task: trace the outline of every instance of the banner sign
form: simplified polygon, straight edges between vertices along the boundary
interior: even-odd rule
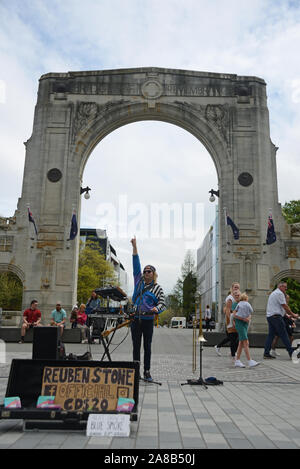
[[[86,434],[87,436],[91,436],[128,437],[130,436],[130,415],[126,414],[89,414],[87,425]]]
[[[88,411],[115,411],[117,408],[118,398],[134,398],[134,387],[135,369],[112,367],[91,367],[85,366],[77,367],[60,367],[44,366],[41,395],[50,396],[55,396],[55,404],[60,405],[63,410]]]

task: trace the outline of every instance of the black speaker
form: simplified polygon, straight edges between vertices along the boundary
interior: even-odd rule
[[[55,327],[35,327],[33,330],[33,340],[32,359],[59,359],[59,336],[60,332],[59,328]]]

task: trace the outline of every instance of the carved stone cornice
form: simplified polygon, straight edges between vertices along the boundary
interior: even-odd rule
[[[230,110],[228,105],[215,104],[211,104],[203,105],[192,104],[186,101],[175,101],[175,104],[181,106],[183,109],[188,107],[194,112],[196,112],[211,125],[218,133],[222,139],[225,143],[228,149],[230,150],[230,127],[231,117]]]
[[[98,116],[99,108],[97,103],[93,102],[79,102],[76,107],[74,120],[73,127],[73,136],[72,140],[74,141],[79,133],[91,122]]]
[[[98,119],[105,116],[105,114],[113,109],[117,109],[119,107],[131,102],[128,100],[121,99],[107,102],[103,105],[93,102],[81,102],[77,103],[75,111],[75,116],[74,120],[72,138],[72,142],[74,142],[79,134],[85,129],[89,127]]]
[[[290,231],[291,237],[293,237],[300,238],[300,223],[292,223],[294,224],[290,224]]]

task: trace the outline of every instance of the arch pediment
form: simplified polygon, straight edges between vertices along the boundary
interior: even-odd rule
[[[41,308],[49,313],[57,300],[57,291],[68,309],[75,303],[78,250],[79,240],[68,241],[71,216],[74,209],[80,213],[80,185],[86,163],[94,148],[109,134],[120,127],[136,122],[147,121],[160,121],[177,126],[192,134],[207,149],[215,165],[218,177],[219,211],[218,237],[219,243],[218,301],[220,306],[232,281],[239,281],[242,289],[248,289],[257,316],[265,317],[266,291],[275,272],[274,281],[285,276],[298,277],[300,271],[298,251],[297,227],[292,229],[287,239],[280,232],[283,221],[277,193],[276,148],[271,141],[265,81],[259,77],[152,67],[143,68],[49,73],[40,78],[38,95],[32,135],[26,144],[26,157],[22,193],[18,203],[15,241],[13,251],[0,253],[0,270],[13,270],[23,282],[26,275],[25,304],[39,291]],[[270,246],[265,246],[267,219],[271,207],[278,241]],[[35,240],[29,235],[27,209],[29,205],[40,231]],[[239,239],[234,239],[223,215],[223,209],[239,229]],[[51,255],[47,254],[50,245]],[[16,265],[25,267],[19,270]]]
[[[100,107],[96,102],[88,103],[82,102],[77,104],[77,109],[73,131],[73,156],[80,154],[82,155],[80,174],[83,172],[85,165],[90,154],[98,143],[107,135],[122,126],[139,121],[160,121],[179,126],[195,136],[205,147],[211,155],[217,170],[219,179],[222,173],[222,166],[231,164],[229,137],[229,131],[231,119],[229,106],[214,105],[198,106],[188,102],[161,103],[153,109],[148,109],[143,102],[133,103],[129,100],[120,100],[118,101],[111,101]]]

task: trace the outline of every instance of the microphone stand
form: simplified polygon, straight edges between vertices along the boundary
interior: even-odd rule
[[[200,375],[198,379],[188,379],[187,382],[182,384],[183,385],[189,384],[190,385],[201,385],[205,387],[206,390],[207,388],[207,386],[202,376],[202,361],[203,343],[207,341],[206,340],[203,336],[202,334],[198,339],[198,342],[200,342]]]
[[[156,384],[161,386],[162,384],[161,382],[153,381],[155,380],[149,381],[144,378],[143,379],[140,375],[140,379],[139,377],[140,380],[150,384]]]
[[[198,379],[188,379],[186,383],[182,383],[181,385],[188,385],[186,384],[193,385],[199,385],[204,386],[205,389],[207,389],[207,386],[202,376],[202,361],[203,345],[206,341],[206,340],[203,335],[202,327],[202,323],[201,304],[200,307],[200,311],[199,326],[199,330],[198,341],[200,344],[200,375]]]

